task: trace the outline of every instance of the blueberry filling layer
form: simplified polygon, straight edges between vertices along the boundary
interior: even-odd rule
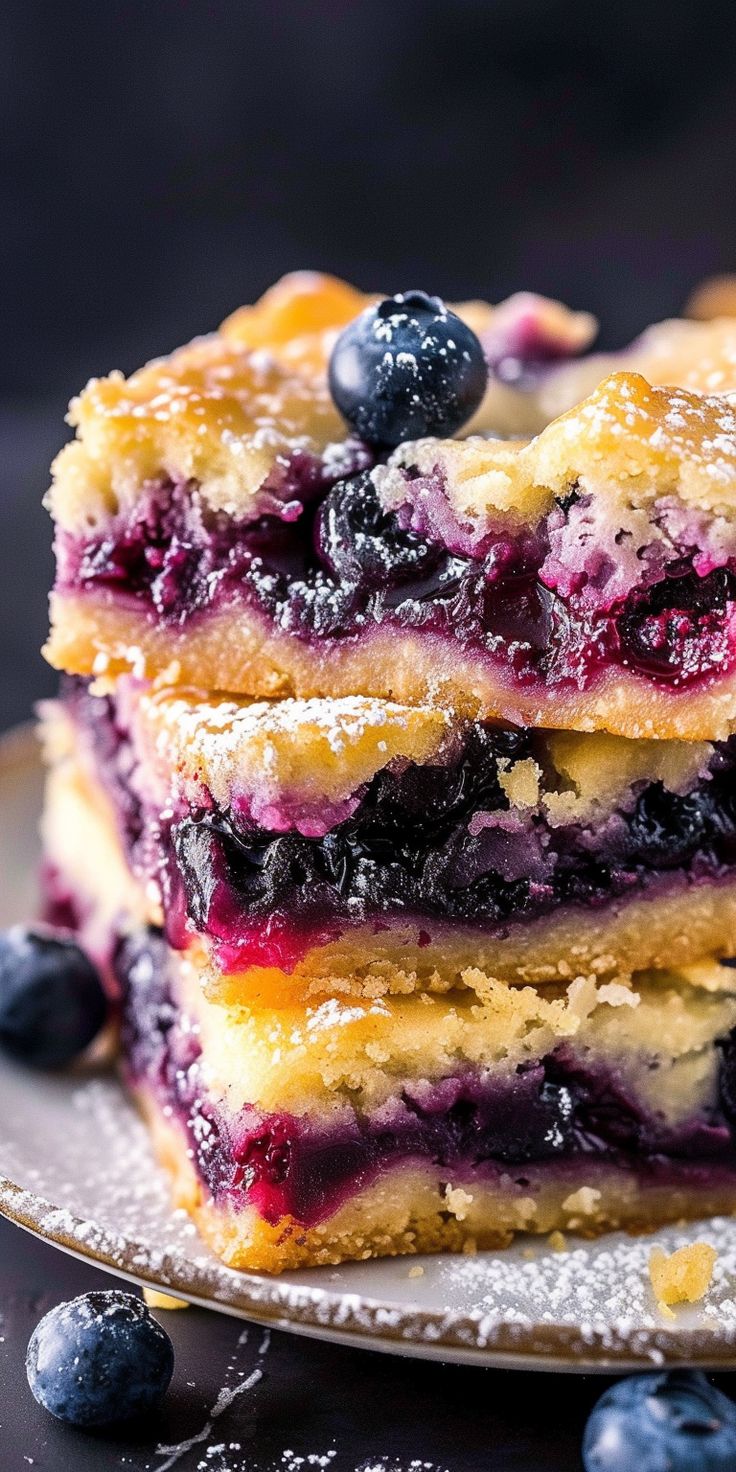
[[[463,1180],[511,1175],[509,1188],[529,1186],[524,1172],[534,1166],[601,1160],[676,1186],[679,1179],[704,1188],[719,1170],[736,1171],[733,1137],[733,1081],[736,1040],[732,1034],[719,1045],[721,1086],[713,1106],[673,1130],[641,1105],[612,1069],[586,1067],[565,1044],[540,1060],[497,1077],[467,1069],[428,1088],[406,1084],[391,1105],[370,1116],[359,1113],[348,1101],[338,1121],[247,1108],[233,1115],[207,1094],[202,1082],[198,1034],[177,1009],[168,984],[166,946],[157,932],[125,939],[118,948],[116,966],[123,997],[123,1049],[128,1077],[135,1086],[148,1091],[186,1130],[192,1161],[214,1201],[239,1207],[252,1206],[270,1224],[290,1215],[305,1227],[314,1226],[389,1169],[410,1162],[430,1163],[450,1181],[458,1170]]]
[[[66,683],[67,708],[95,752],[99,774],[115,804],[132,868],[148,878],[152,867],[163,888],[170,942],[186,944],[185,920],[220,943],[220,962],[225,970],[255,964],[291,968],[310,945],[331,940],[358,923],[383,925],[409,920],[430,933],[432,922],[471,925],[487,932],[511,922],[527,922],[565,906],[600,908],[612,899],[672,884],[727,879],[736,864],[736,737],[714,748],[709,769],[686,796],[671,792],[659,781],[631,790],[629,803],[587,827],[575,822],[553,827],[543,809],[513,810],[499,778],[510,761],[532,759],[545,770],[545,738],[534,730],[505,730],[480,723],[467,724],[442,764],[394,764],[379,772],[365,788],[353,813],[320,837],[266,830],[234,808],[209,807],[164,814],[136,797],[145,784],[134,777],[135,758],[112,701],[89,695],[83,682]]]
[[[300,478],[294,469],[294,497],[255,521],[241,522],[207,507],[194,484],[152,483],[128,516],[119,516],[106,536],[82,540],[58,533],[58,587],[63,591],[104,590],[133,599],[176,626],[198,613],[243,601],[280,630],[308,641],[345,641],[384,626],[429,633],[498,662],[517,682],[586,687],[606,665],[625,667],[655,681],[680,685],[729,671],[736,662],[736,559],[717,566],[682,533],[666,557],[660,543],[635,551],[622,531],[610,552],[597,548],[586,519],[591,510],[574,486],[533,534],[485,538],[475,546],[440,535],[441,515],[421,534],[409,525],[406,510],[384,511],[368,470],[332,483],[326,469],[310,462]],[[448,511],[439,482],[433,500]],[[576,571],[558,560],[572,555]]]

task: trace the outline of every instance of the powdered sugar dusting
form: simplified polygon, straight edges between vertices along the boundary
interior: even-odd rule
[[[383,1459],[372,1460],[361,1463],[355,1472],[447,1472],[447,1469],[434,1462],[420,1459],[413,1459],[408,1463],[402,1464],[395,1459]]]
[[[438,750],[452,724],[447,713],[435,708],[412,708],[377,699],[356,696],[333,700],[318,699],[247,703],[228,699],[201,700],[196,694],[160,690],[151,696],[128,691],[133,736],[143,755],[165,782],[173,772],[186,799],[200,801],[203,787],[223,806],[233,804],[263,825],[282,831],[294,825],[311,835],[352,812],[356,791],[393,758],[426,760]]]
[[[547,426],[527,444],[469,438],[463,441],[426,440],[402,445],[390,459],[388,470],[373,474],[386,507],[411,506],[419,516],[428,492],[424,478],[434,476],[442,485],[448,511],[458,527],[471,526],[473,543],[477,548],[495,527],[534,526],[554,509],[554,500],[576,485],[592,490],[600,504],[595,511],[599,520],[608,515],[616,530],[622,516],[637,510],[649,511],[659,496],[673,495],[686,507],[733,516],[736,493],[736,405],[733,395],[707,395],[683,389],[653,387],[641,374],[617,372],[604,379],[590,396]],[[410,466],[416,478],[402,480],[401,471]]]
[[[155,1472],[168,1472],[178,1464],[184,1456],[196,1446],[207,1443],[213,1431],[215,1424],[231,1407],[237,1399],[251,1390],[263,1377],[263,1361],[269,1348],[270,1336],[266,1333],[258,1350],[256,1366],[233,1385],[226,1383],[221,1387],[201,1429],[185,1440],[173,1446],[159,1445],[156,1449],[156,1456],[162,1456],[166,1459],[157,1465]],[[207,1445],[204,1459],[198,1463],[198,1471],[209,1468],[211,1472],[215,1472],[212,1460],[218,1458],[222,1452],[240,1451],[240,1443],[223,1443]],[[238,1349],[247,1343],[249,1335],[245,1329],[238,1339]]]
[[[736,1360],[736,1222],[723,1218],[638,1239],[616,1234],[590,1243],[568,1236],[566,1252],[555,1252],[545,1240],[523,1239],[504,1252],[413,1260],[424,1272],[409,1278],[406,1260],[349,1264],[337,1270],[303,1270],[276,1278],[233,1272],[213,1257],[182,1212],[170,1210],[167,1182],[152,1160],[146,1131],[114,1080],[35,1079],[6,1065],[0,1074],[0,1109],[4,1123],[0,1152],[0,1209],[43,1235],[135,1279],[277,1325],[295,1324],[354,1343],[389,1340],[409,1353],[431,1353],[472,1362],[545,1364],[551,1356],[571,1367],[690,1360],[708,1363]],[[702,1303],[677,1309],[673,1322],[663,1320],[654,1300],[648,1274],[649,1253],[654,1242],[671,1251],[696,1239],[709,1242],[718,1252],[712,1283]]]

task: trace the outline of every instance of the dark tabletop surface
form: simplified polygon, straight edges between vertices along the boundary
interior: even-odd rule
[[[608,1382],[595,1377],[520,1374],[422,1362],[339,1347],[274,1332],[264,1352],[264,1332],[257,1326],[199,1309],[155,1311],[174,1341],[177,1368],[160,1418],[128,1433],[81,1433],[58,1424],[34,1402],[26,1382],[24,1360],[27,1341],[40,1316],[54,1304],[92,1288],[116,1286],[110,1276],[36,1240],[13,1225],[0,1221],[0,1464],[3,1472],[86,1472],[116,1468],[138,1472],[246,1472],[446,1472],[577,1472],[582,1429],[591,1404]],[[258,1367],[263,1374],[253,1386],[235,1395],[221,1415],[211,1415],[223,1389],[237,1390]]]
[[[155,1312],[173,1339],[176,1355],[175,1376],[159,1418],[127,1432],[79,1432],[58,1424],[35,1403],[26,1383],[24,1360],[27,1341],[40,1316],[58,1302],[93,1288],[116,1286],[111,1277],[36,1240],[13,1225],[0,1220],[0,1467],[6,1472],[101,1472],[116,1468],[134,1472],[294,1472],[578,1472],[580,1442],[587,1413],[609,1381],[599,1377],[512,1373],[424,1362],[353,1350],[273,1332],[266,1340],[260,1327],[200,1309]],[[717,1381],[728,1394],[736,1395],[736,1375]],[[256,1369],[262,1373],[251,1388],[240,1389]],[[227,1409],[213,1416],[219,1400]]]

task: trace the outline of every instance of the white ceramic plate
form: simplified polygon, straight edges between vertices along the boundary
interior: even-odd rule
[[[720,1368],[736,1367],[736,1222],[720,1219],[638,1240],[615,1234],[590,1245],[570,1238],[563,1253],[531,1238],[499,1254],[386,1260],[288,1273],[279,1278],[234,1272],[222,1266],[200,1241],[186,1217],[170,1209],[165,1179],[153,1161],[143,1127],[113,1076],[44,1077],[1,1063],[0,1068],[0,1212],[47,1241],[120,1275],[222,1311],[297,1332],[367,1348],[446,1360],[552,1370],[606,1370],[682,1361]],[[0,740],[0,926],[33,914],[41,774],[32,733],[25,728]],[[712,1241],[719,1253],[713,1283],[704,1301],[665,1320],[654,1304],[646,1269],[654,1241],[668,1248],[698,1239]]]

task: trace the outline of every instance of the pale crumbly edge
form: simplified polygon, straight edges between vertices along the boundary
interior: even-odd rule
[[[123,681],[116,684],[118,704],[141,766],[141,776],[155,790],[197,806],[210,796],[224,809],[243,801],[265,828],[272,810],[307,811],[329,818],[331,807],[353,798],[378,772],[399,759],[421,766],[449,759],[464,726],[438,706],[406,706],[365,696],[251,702],[175,686],[144,687]],[[660,782],[670,791],[685,795],[706,773],[714,751],[711,743],[628,739],[607,734],[547,731],[537,734],[537,756],[500,759],[499,780],[510,809],[523,814],[538,812],[551,824],[602,822],[617,808],[630,808],[642,783]],[[64,722],[63,706],[49,719]]]
[[[733,1184],[723,1184],[695,1192],[637,1181],[633,1172],[582,1160],[559,1179],[524,1165],[522,1186],[509,1174],[495,1184],[464,1180],[446,1169],[404,1166],[385,1172],[377,1182],[355,1194],[325,1222],[307,1229],[288,1217],[271,1226],[251,1208],[240,1210],[214,1204],[208,1197],[189,1158],[185,1138],[146,1093],[139,1091],[136,1098],[150,1131],[156,1155],[171,1177],[174,1206],[187,1212],[214,1253],[232,1269],[276,1273],[305,1266],[333,1265],[345,1261],[424,1253],[490,1250],[506,1247],[518,1233],[545,1234],[571,1230],[591,1238],[609,1230],[648,1231],[670,1221],[731,1214],[735,1211]]]
[[[60,528],[82,535],[104,525],[122,507],[131,506],[147,483],[163,475],[179,481],[197,480],[207,505],[247,519],[269,508],[263,496],[276,491],[283,466],[295,454],[325,455],[339,463],[340,449],[349,432],[332,401],[327,386],[327,364],[339,330],[375,299],[330,276],[299,271],[280,280],[254,306],[237,310],[217,332],[150,363],[126,379],[119,373],[92,380],[70,406],[69,420],[77,437],[58,454],[47,504]],[[557,338],[575,350],[589,342],[596,326],[588,314],[570,312],[558,303],[534,297],[537,316]],[[496,309],[479,301],[458,305],[459,315],[481,336],[495,320]],[[503,408],[491,391],[469,429],[504,431],[497,419]]]
[[[346,1113],[368,1118],[393,1104],[404,1089],[420,1091],[467,1072],[504,1079],[548,1056],[562,1043],[594,1071],[615,1068],[640,1104],[674,1129],[711,1105],[718,1054],[716,1040],[727,1036],[736,1024],[736,983],[732,977],[716,991],[690,984],[685,971],[650,972],[610,983],[582,976],[565,987],[521,987],[488,980],[482,998],[462,988],[440,997],[425,993],[380,999],[324,998],[277,1008],[217,1005],[202,994],[199,969],[188,957],[168,954],[173,996],[201,1040],[200,1078],[209,1097],[224,1100],[231,1115],[249,1107],[338,1120]]]
[[[500,719],[517,725],[586,732],[601,730],[631,738],[713,741],[727,739],[736,724],[736,672],[704,683],[696,690],[665,688],[626,669],[607,668],[585,692],[561,685],[543,689],[515,684],[503,665],[464,651],[458,643],[428,634],[379,627],[353,640],[333,641],[325,651],[278,630],[252,610],[242,607],[201,614],[181,629],[159,623],[144,611],[123,606],[103,593],[56,593],[51,596],[52,629],[44,654],[53,666],[69,673],[113,678],[129,672],[141,679],[161,679],[202,690],[233,691],[258,699],[372,697],[410,706],[438,706],[453,711],[458,718]]]
[[[471,926],[459,933],[443,929],[440,942],[426,947],[420,934],[406,927],[375,933],[370,926],[363,926],[330,945],[313,947],[291,973],[261,966],[225,976],[203,946],[202,981],[208,995],[216,1001],[278,1007],[326,995],[376,998],[427,991],[440,993],[461,985],[482,996],[492,979],[517,983],[567,983],[587,974],[605,979],[646,969],[689,966],[705,958],[736,953],[736,879],[716,885],[680,886],[665,896],[614,902],[606,912],[573,910],[520,925],[495,938],[484,938]],[[117,909],[131,915],[136,923],[162,923],[160,895],[154,888],[136,884],[126,866],[109,802],[84,765],[68,755],[50,768],[42,829],[46,853],[79,892],[93,896],[96,912],[113,923]]]
[[[736,879],[717,885],[674,889],[664,898],[638,898],[612,904],[606,914],[572,909],[508,929],[508,934],[487,938],[471,927],[458,934],[435,924],[440,938],[426,946],[409,927],[376,934],[369,926],[359,927],[334,943],[313,947],[291,972],[257,966],[224,975],[211,958],[203,977],[208,996],[226,1003],[248,1000],[263,1006],[281,1005],[290,998],[312,999],[324,995],[383,997],[421,991],[441,993],[462,985],[482,996],[493,979],[516,985],[540,985],[568,982],[579,976],[592,975],[603,980],[642,970],[688,967],[707,957],[728,957],[736,953]]]

